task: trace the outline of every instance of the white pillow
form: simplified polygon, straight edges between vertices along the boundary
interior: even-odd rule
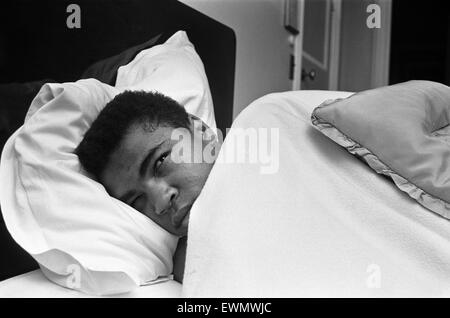
[[[212,128],[216,128],[211,96],[202,63],[184,32],[178,32],[165,43],[141,52],[132,62],[119,70],[115,88],[93,79],[79,81],[75,83],[47,84],[43,86],[31,105],[24,124],[7,142],[2,153],[0,169],[0,198],[4,220],[8,229],[15,240],[38,261],[45,275],[51,280],[63,286],[98,295],[122,293],[172,273],[172,258],[178,239],[145,216],[127,205],[109,196],[102,185],[83,174],[77,157],[73,152],[97,115],[109,100],[124,89],[156,90],[178,101],[191,113],[201,118]]]
[[[162,45],[158,45],[142,51],[128,64],[119,68],[115,86],[118,88],[125,88],[138,90],[157,91],[172,98],[184,106],[187,112],[197,116],[201,119],[216,133],[216,126],[213,103],[207,78],[202,61],[196,52],[194,47],[184,31],[178,31]]]
[[[1,202],[4,219],[8,229],[15,240],[38,261],[47,277],[63,286],[98,295],[126,292],[138,286],[172,273],[172,258],[177,242],[177,238],[134,209],[108,195],[103,186],[83,174],[77,156],[73,153],[85,133],[106,103],[120,91],[93,79],[71,83],[44,85],[32,103],[24,124],[7,142],[2,155],[0,173],[1,181]]]

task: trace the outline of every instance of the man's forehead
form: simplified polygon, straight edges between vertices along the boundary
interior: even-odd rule
[[[119,196],[131,188],[138,178],[139,168],[141,163],[149,151],[168,138],[170,139],[170,133],[164,127],[158,128],[150,132],[139,126],[131,127],[120,143],[118,147],[111,155],[102,177],[104,183],[108,191],[115,197]]]
[[[122,159],[127,158],[129,162],[129,160],[134,160],[142,158],[146,154],[142,152],[148,150],[154,147],[159,144],[166,139],[171,137],[169,133],[167,137],[167,133],[164,127],[159,127],[154,130],[149,131],[139,125],[131,127],[120,143],[117,149],[113,152],[112,156],[117,157],[114,159]]]

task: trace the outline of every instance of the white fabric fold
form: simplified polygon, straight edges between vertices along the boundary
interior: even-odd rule
[[[347,97],[351,93],[316,91],[296,91],[268,95],[255,101],[239,115],[225,141],[218,158],[231,146],[230,138],[240,133],[235,128],[268,127],[279,127],[279,171],[274,174],[261,174],[259,164],[224,164],[216,163],[200,196],[191,210],[187,256],[182,296],[189,297],[430,297],[450,296],[450,225],[449,221],[427,210],[398,189],[391,180],[377,174],[365,164],[311,126],[310,119],[312,109],[327,99]]]

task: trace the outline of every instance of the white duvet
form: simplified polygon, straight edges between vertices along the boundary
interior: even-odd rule
[[[215,165],[201,194],[191,212],[183,293],[184,297],[347,297],[450,296],[450,222],[422,207],[396,188],[391,181],[375,173],[363,163],[313,128],[309,121],[312,109],[328,98],[347,97],[350,93],[310,91],[299,91],[267,95],[255,101],[239,115],[225,141],[218,160],[234,145],[229,141],[241,132],[238,127],[279,128],[279,164],[277,173],[261,173],[262,164],[248,163],[231,164],[223,160]]]
[[[82,293],[82,292],[60,286],[52,282],[45,277],[42,271],[38,269],[0,282],[0,298],[87,298],[100,297]],[[176,298],[180,297],[181,289],[181,284],[171,279],[163,280],[153,284],[140,286],[132,291],[127,293],[117,294],[110,297],[131,298]]]

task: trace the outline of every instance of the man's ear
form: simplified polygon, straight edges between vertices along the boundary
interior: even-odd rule
[[[200,133],[205,132],[208,127],[201,119],[196,116],[192,115],[193,114],[188,114],[188,116],[190,124],[190,129],[192,132],[196,131],[194,132]]]
[[[202,134],[202,138],[206,143],[214,141],[218,142],[218,137],[215,132],[211,129],[209,127],[206,123],[196,116],[191,114],[188,114],[189,119],[190,123],[190,128],[191,132],[196,133]]]

